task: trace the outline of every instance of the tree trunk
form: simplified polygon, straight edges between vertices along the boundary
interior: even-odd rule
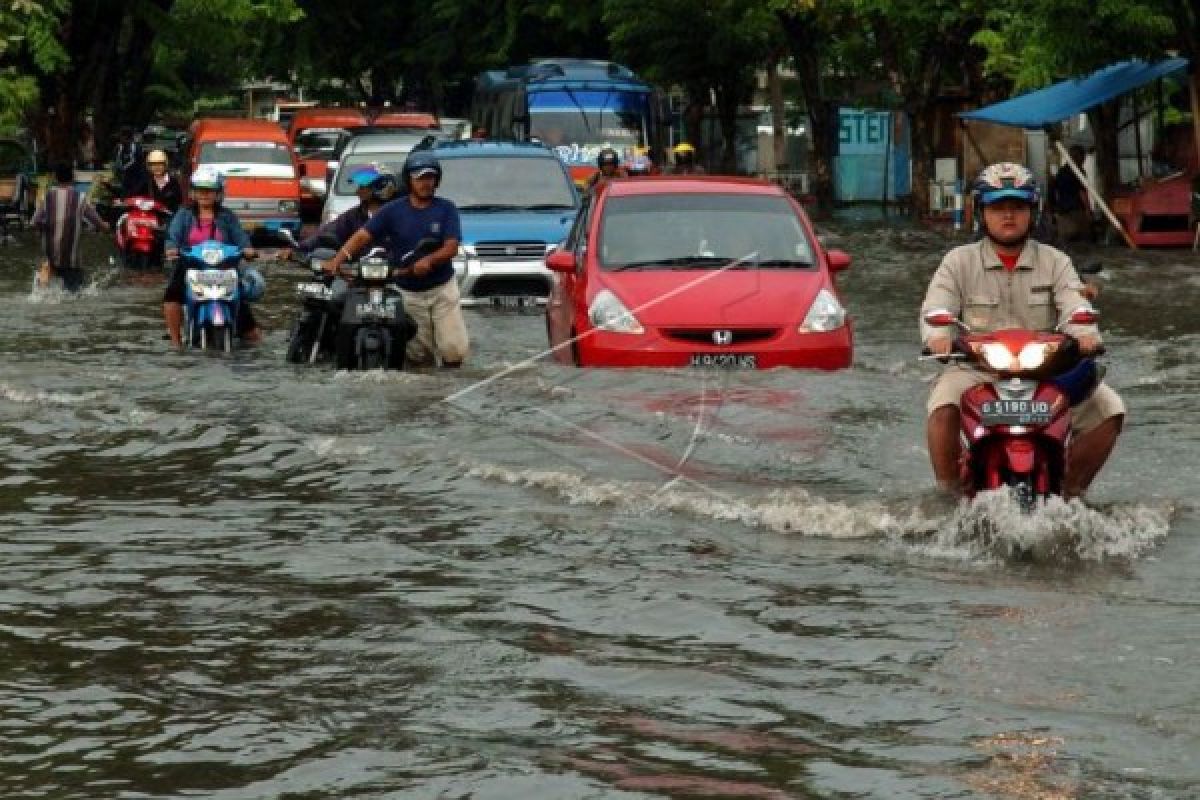
[[[720,164],[720,172],[724,174],[736,174],[738,170],[736,150],[737,118],[740,94],[737,89],[727,85],[716,88],[718,118],[721,129],[723,142]]]
[[[932,104],[924,103],[916,106],[909,114],[911,153],[911,207],[914,219],[927,217],[929,212],[929,184],[933,177],[933,137],[935,122],[935,110]]]
[[[767,76],[772,122],[772,171],[777,171],[790,167],[787,163],[787,124],[782,83],[779,73],[779,54],[773,54],[767,68]],[[761,171],[763,165],[760,161],[759,167]]]
[[[1120,178],[1118,140],[1118,118],[1119,106],[1116,101],[1109,101],[1088,112],[1089,122],[1093,130],[1097,175],[1096,188],[1102,197],[1109,198],[1120,185]]]

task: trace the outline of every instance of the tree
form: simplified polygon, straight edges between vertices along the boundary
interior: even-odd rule
[[[68,63],[68,53],[53,35],[59,16],[66,8],[66,0],[16,0],[0,8],[0,128],[13,128],[23,123],[26,113],[35,107],[39,99],[38,75],[50,74]]]
[[[735,138],[738,107],[752,96],[756,70],[767,61],[779,34],[778,25],[768,4],[743,0],[711,0],[699,4],[682,0],[605,0],[603,15],[615,56],[657,84],[683,86],[692,101],[706,106],[710,94],[715,100],[724,143],[720,166],[725,171],[734,171],[736,164]]]
[[[1186,27],[1190,14],[1192,43],[1196,37],[1195,12],[1186,1],[1172,0],[1005,0],[987,16],[986,25],[974,39],[988,51],[985,69],[1012,77],[1017,89],[1034,89],[1065,78],[1085,75],[1117,61],[1135,57],[1158,60],[1175,37],[1176,26],[1181,23]],[[1094,134],[1096,157],[1101,186],[1110,190],[1118,185],[1118,103],[1112,100],[1088,112]]]
[[[933,135],[939,97],[950,76],[960,82],[971,61],[983,60],[983,51],[971,45],[972,38],[982,27],[986,5],[982,0],[845,0],[851,13],[858,21],[855,30],[861,30],[884,76],[900,100],[900,107],[908,114],[911,125],[912,169],[912,207],[915,214],[929,208],[928,189],[933,167]],[[870,65],[860,62],[858,67],[865,72]]]
[[[844,4],[833,2],[817,3],[813,0],[774,0],[772,6],[782,30],[799,82],[804,102],[809,115],[813,154],[814,194],[821,209],[831,209],[834,199],[834,158],[837,152],[838,132],[838,110],[842,97],[838,76],[844,72],[837,67],[839,36],[846,28],[848,14]]]

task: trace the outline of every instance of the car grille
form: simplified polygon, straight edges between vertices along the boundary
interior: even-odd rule
[[[544,278],[533,276],[507,277],[498,276],[482,276],[472,285],[471,293],[473,297],[514,296],[528,296],[545,297],[549,295],[550,285]]]
[[[732,336],[732,340],[721,345],[726,346],[744,345],[769,339],[778,334],[778,329],[746,328],[712,328],[688,329],[668,328],[663,331],[668,337],[682,341],[702,344],[710,347],[715,345],[714,336],[715,331],[729,332]]]
[[[542,259],[547,253],[547,245],[543,242],[482,242],[475,245],[475,252],[480,259],[496,261]]]
[[[240,212],[245,213],[279,213],[279,204],[280,200],[251,200],[233,199],[231,200],[227,198],[224,202],[225,206],[236,213]]]

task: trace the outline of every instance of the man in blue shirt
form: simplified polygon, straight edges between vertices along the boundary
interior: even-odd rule
[[[366,224],[350,237],[335,257],[326,264],[325,270],[336,273],[345,262],[377,240],[388,247],[391,264],[398,265],[424,239],[434,239],[441,243],[436,250],[393,273],[401,290],[406,311],[417,323],[417,332],[407,347],[406,360],[415,365],[441,362],[444,367],[459,367],[466,356],[470,344],[460,305],[460,297],[452,261],[458,250],[461,233],[459,214],[453,202],[435,196],[442,174],[440,164],[431,152],[419,150],[412,152],[401,173],[409,193],[384,205]]]

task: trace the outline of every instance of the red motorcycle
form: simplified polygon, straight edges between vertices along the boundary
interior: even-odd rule
[[[134,270],[145,270],[158,268],[162,263],[166,228],[172,212],[152,198],[143,196],[130,196],[114,203],[116,209],[122,212],[115,226],[117,247],[121,253],[124,267]]]
[[[968,361],[994,377],[965,391],[960,401],[961,432],[964,443],[960,480],[968,496],[1006,486],[1011,487],[1022,510],[1031,511],[1040,497],[1060,496],[1071,439],[1071,409],[1089,396],[1103,378],[1103,371],[1092,358],[1082,356],[1076,338],[1061,332],[1047,333],[1022,329],[1009,329],[976,335],[949,310],[934,310],[925,315],[926,324],[936,327],[957,326],[961,331],[949,356],[924,356],[931,359]],[[1072,313],[1067,324],[1090,325],[1098,321],[1098,312],[1085,305]]]

